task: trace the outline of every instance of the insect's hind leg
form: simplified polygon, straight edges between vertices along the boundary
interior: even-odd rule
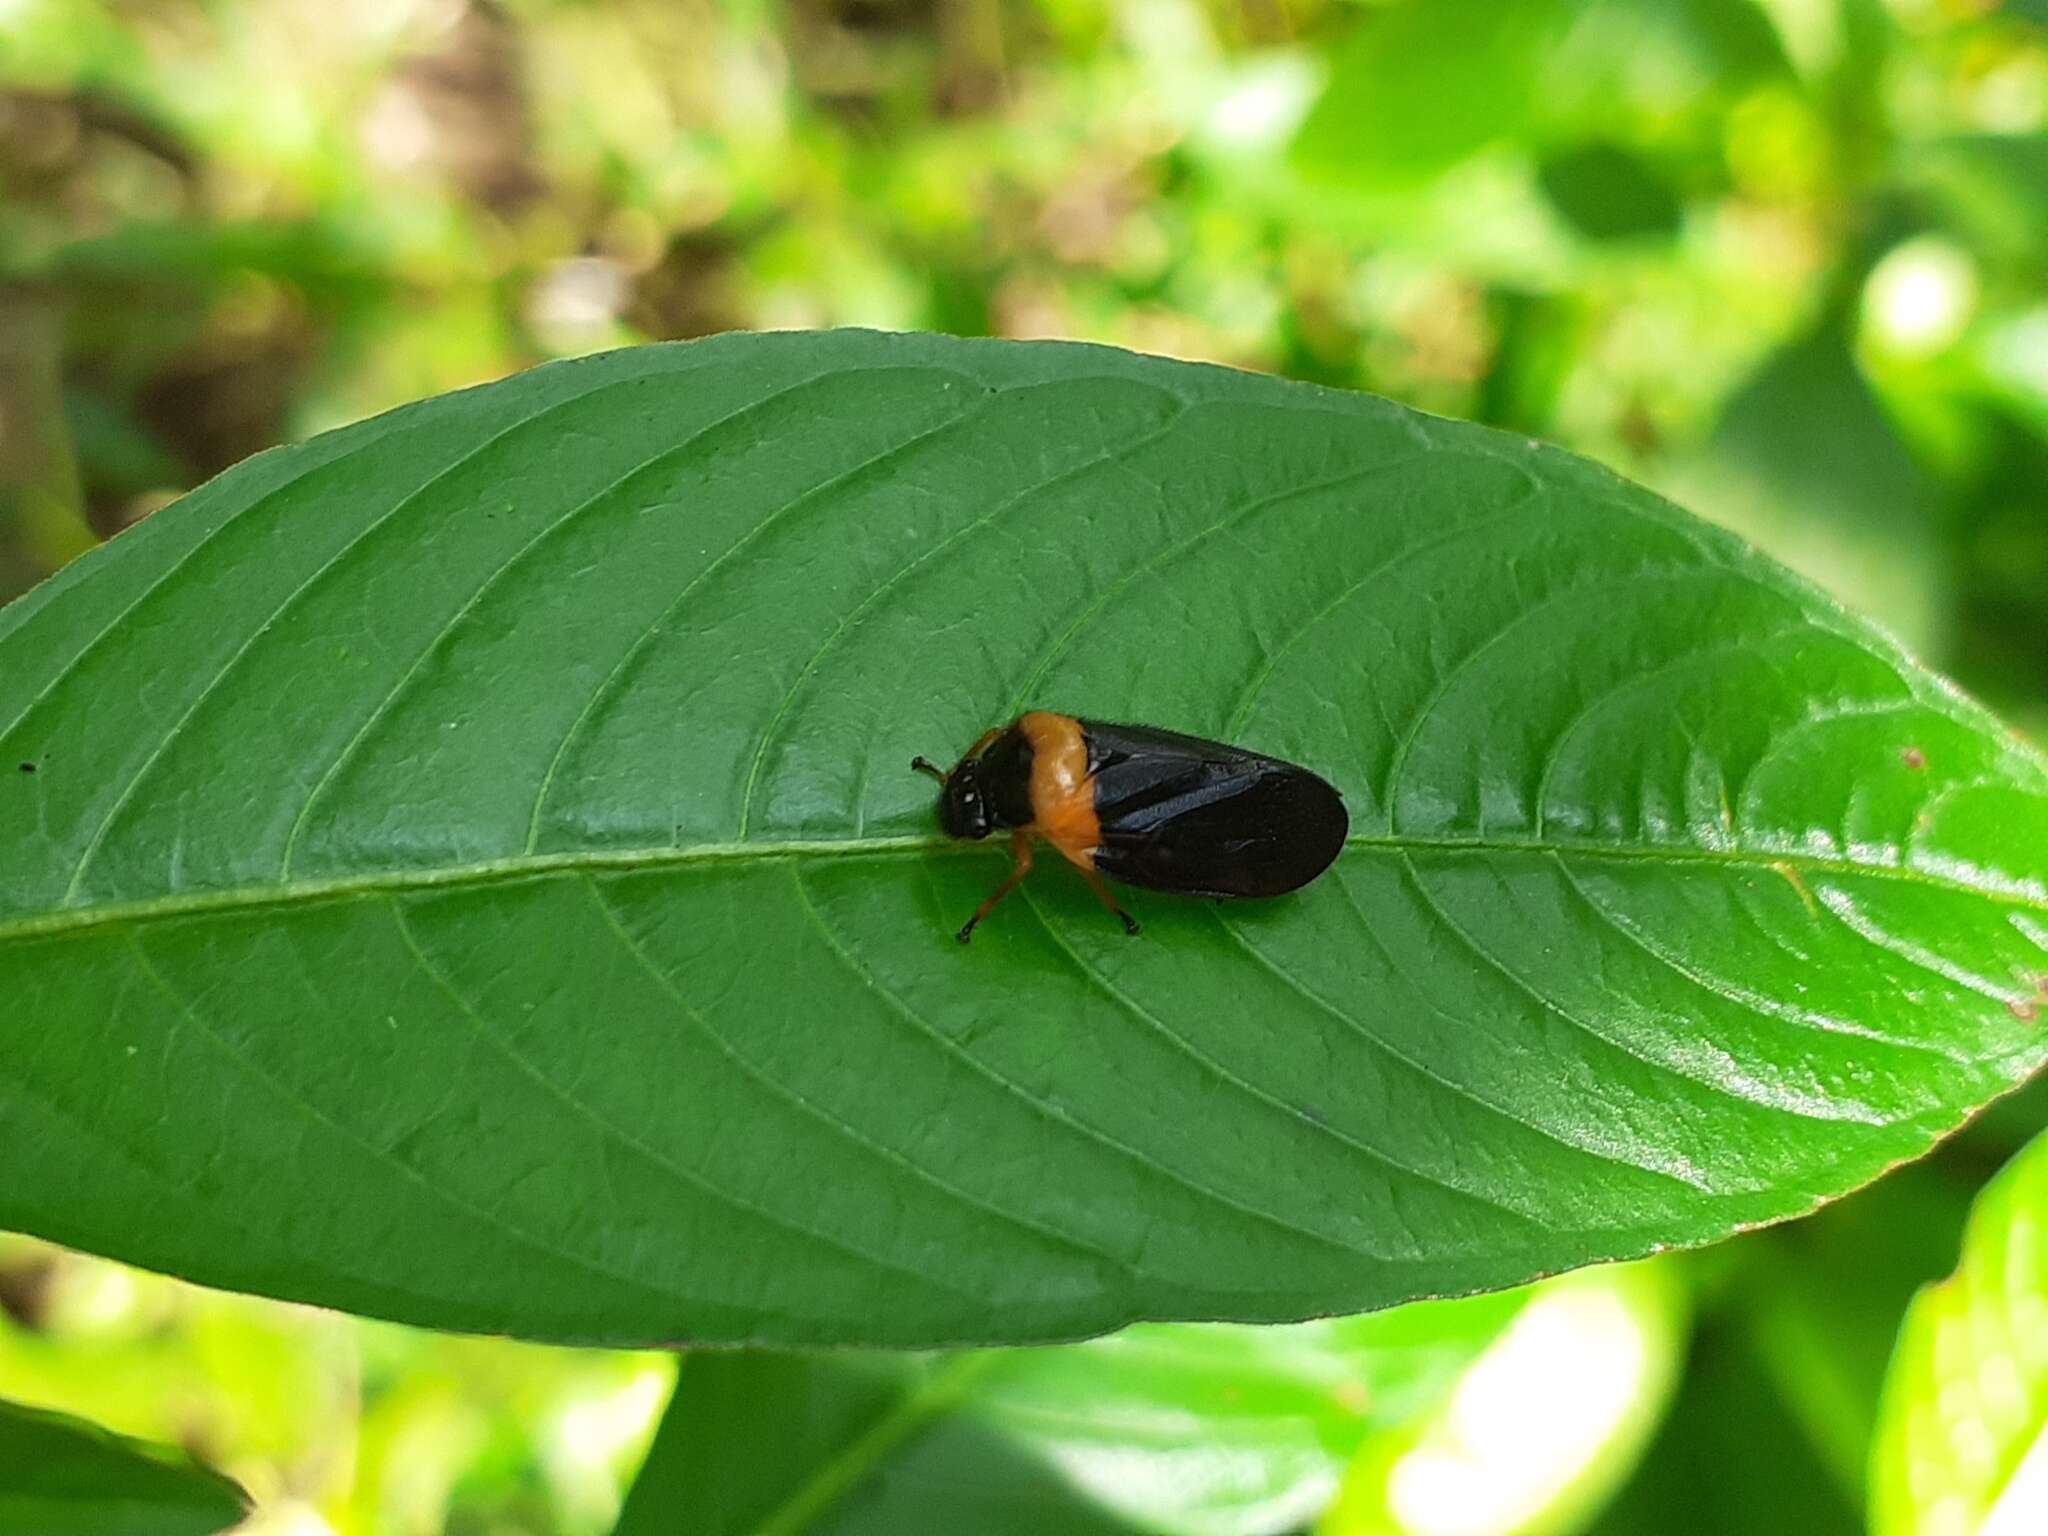
[[[1140,932],[1140,926],[1117,902],[1101,876],[1092,869],[1076,864],[1077,868],[1103,906],[1121,921],[1128,936],[1137,936]]]
[[[956,934],[957,941],[963,944],[969,943],[974,929],[1029,873],[1033,865],[1032,836],[1020,830],[1012,835],[1013,866],[1007,877],[982,901],[968,921]]]

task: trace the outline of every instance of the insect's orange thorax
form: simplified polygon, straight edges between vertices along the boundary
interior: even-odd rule
[[[1100,822],[1094,805],[1094,787],[1088,772],[1088,747],[1078,719],[1049,712],[1033,712],[1023,715],[1017,724],[1033,748],[1030,793],[1035,828],[1070,860],[1091,868],[1093,855],[1101,840]]]

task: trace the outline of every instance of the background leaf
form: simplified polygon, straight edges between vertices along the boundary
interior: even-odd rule
[[[1940,1277],[1950,1266],[1974,1184],[1958,1170],[1955,1142],[1943,1154],[1896,1174],[1815,1216],[1740,1240],[1728,1255],[1733,1273],[1724,1289],[1716,1343],[1723,1352],[1754,1359],[1774,1384],[1778,1399],[1858,1515],[1864,1501],[1878,1399],[1901,1316],[1918,1288]]]
[[[778,1532],[902,1530],[940,1518],[995,1532],[1057,1529],[1092,1536],[1115,1536],[1130,1531],[1057,1477],[1048,1467],[979,1425],[950,1418],[968,1387],[969,1356],[949,1367],[901,1356],[806,1356],[740,1351],[688,1356],[667,1414],[613,1536],[651,1536],[690,1529],[714,1536]]]
[[[1606,472],[1545,448],[1368,399],[1098,349],[847,334],[752,337],[612,354],[433,401],[246,463],[0,614],[0,843],[20,853],[0,876],[0,1152],[12,1167],[0,1223],[199,1278],[436,1325],[600,1341],[1009,1342],[1098,1332],[1135,1317],[1279,1320],[1487,1287],[1802,1212],[1913,1154],[2042,1061],[2048,787],[2040,763],[1989,718],[1795,578]],[[1354,838],[1332,875],[1299,898],[1237,909],[1141,894],[1135,944],[1051,869],[965,952],[949,936],[999,866],[938,839],[909,755],[953,751],[1026,702],[1237,738],[1328,772],[1350,799]]]
[[[1678,232],[1682,211],[1674,192],[1642,157],[1612,144],[1593,141],[1564,148],[1542,160],[1538,175],[1546,195],[1569,222],[1590,240],[1608,240],[1668,236]]]
[[[1901,170],[1909,183],[1924,188],[1960,230],[1976,235],[1990,250],[2007,254],[2039,271],[2042,249],[2048,246],[2048,133],[2001,135],[1958,135],[1917,147]]]
[[[1945,1536],[1949,1531],[2009,1536],[2038,1529],[2048,1505],[2048,1137],[2039,1137],[1981,1193],[1972,1211],[1955,1275],[1920,1294],[1908,1310],[1885,1384],[1871,1469],[1872,1529],[1880,1536]]]
[[[1588,1529],[1590,1536],[1641,1536],[1647,1532],[1739,1533],[1775,1530],[1797,1531],[1810,1536],[1860,1536],[1866,1529],[1856,1509],[1774,1389],[1776,1384],[1741,1326],[1719,1325],[1702,1328],[1694,1338],[1681,1389],[1635,1473]]]
[[[241,1491],[226,1479],[192,1465],[168,1449],[113,1435],[83,1421],[0,1402],[0,1532],[7,1536],[208,1536],[240,1521],[245,1507]]]
[[[1934,493],[1853,360],[1845,315],[1837,313],[1770,358],[1733,397],[1698,462],[1672,477],[1677,492],[1793,568],[1808,573],[1826,569],[1841,592],[1917,651],[1939,650],[1949,638],[1942,630],[1954,608],[1952,560],[1939,542]]]
[[[1303,124],[1294,152],[1311,175],[1363,188],[1407,186],[1440,173],[1512,130],[1527,113],[1545,38],[1559,26],[1561,8],[1553,0],[1406,0],[1368,12],[1332,64],[1328,88]]]
[[[1366,1438],[1339,1497],[1316,1527],[1319,1536],[1439,1536],[1475,1530],[1529,1536],[1580,1529],[1625,1479],[1659,1424],[1682,1358],[1686,1307],[1683,1287],[1665,1264],[1602,1267],[1560,1278],[1535,1289],[1528,1304],[1468,1368],[1443,1401],[1394,1432]]]
[[[1293,1528],[1323,1510],[1347,1461],[1366,1439],[1422,1417],[1526,1304],[1527,1293],[1508,1292],[1295,1326],[1143,1325],[1103,1339],[1067,1347],[933,1357],[712,1352],[686,1357],[666,1416],[614,1536],[648,1536],[688,1528],[705,1536],[953,1530],[984,1532],[1152,1532],[1172,1536],[1256,1536]]]

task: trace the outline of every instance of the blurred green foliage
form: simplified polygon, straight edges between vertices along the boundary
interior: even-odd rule
[[[2048,730],[2048,9],[2034,0],[443,0],[439,0],[0,0],[0,598],[249,453],[392,405],[572,352],[727,329],[852,324],[1095,339],[1354,387],[1565,443],[1727,522],[1880,619],[2027,729]],[[191,1445],[239,1477],[276,1530],[562,1532],[604,1530],[665,1397],[668,1362],[442,1338],[206,1293],[17,1242],[0,1251],[0,1396],[69,1408],[119,1431]],[[1798,1529],[1855,1528],[1880,1374],[1908,1295],[1950,1267],[1970,1194],[2044,1119],[2039,1091],[1999,1107],[1934,1161],[1807,1223],[1741,1240],[1680,1267],[1699,1319],[1677,1404],[1603,1530],[1788,1528],[1782,1496],[1717,1475],[1730,1464],[1778,1466],[1810,1507]]]

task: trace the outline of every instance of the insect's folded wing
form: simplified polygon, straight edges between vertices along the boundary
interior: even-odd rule
[[[1182,761],[1142,755],[1105,766],[1096,776],[1096,806],[1103,833],[1095,867],[1111,878],[1152,888],[1210,896],[1272,896],[1293,890],[1319,875],[1336,857],[1349,825],[1342,801],[1328,784],[1307,771],[1263,758]]]

